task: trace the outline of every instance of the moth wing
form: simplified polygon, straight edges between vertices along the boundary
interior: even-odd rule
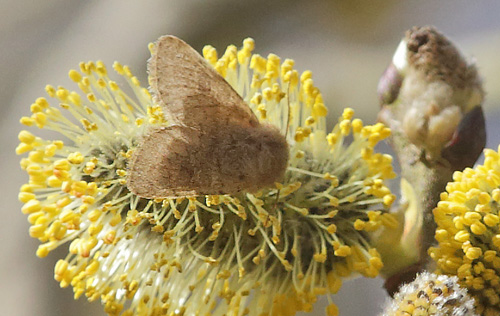
[[[168,127],[154,127],[149,129],[142,138],[138,146],[135,150],[128,167],[127,186],[130,191],[135,194],[144,198],[164,198],[182,196],[188,196],[197,194],[196,188],[198,184],[190,183],[192,179],[192,175],[188,170],[184,170],[189,162],[190,158],[188,154],[190,146],[196,146],[200,140],[200,136],[198,131],[184,126],[173,125]]]
[[[196,128],[179,125],[174,125],[167,127],[151,127],[142,138],[129,163],[127,186],[132,193],[144,198],[172,198],[186,196],[204,195],[235,194],[243,191],[254,192],[264,187],[271,187],[284,176],[288,160],[288,146],[285,139],[274,126],[264,125],[258,128],[235,125],[227,125],[223,130],[212,124],[213,130],[200,130]]]
[[[246,126],[259,126],[258,120],[253,112],[239,95],[221,75],[215,71],[211,65],[195,50],[179,38],[172,36],[164,36],[159,38],[152,50],[152,55],[148,63],[149,81],[154,102],[161,106],[168,120],[173,123],[189,126],[198,126],[208,121],[218,122],[222,120]],[[202,100],[208,97],[214,101],[207,103]]]

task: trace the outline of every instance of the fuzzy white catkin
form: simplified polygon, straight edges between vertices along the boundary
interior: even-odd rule
[[[413,282],[402,286],[391,301],[388,301],[381,316],[397,316],[401,315],[410,316],[425,316],[429,315],[438,316],[479,316],[475,312],[474,299],[469,296],[466,289],[462,288],[458,285],[458,278],[454,276],[438,275],[428,272],[424,272],[419,274]]]

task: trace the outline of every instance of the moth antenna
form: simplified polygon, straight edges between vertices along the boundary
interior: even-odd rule
[[[289,81],[287,88],[287,122],[286,127],[285,134],[284,136],[286,141],[287,137],[290,123],[291,110],[290,101],[290,83]],[[280,189],[278,189],[276,196],[275,202],[273,207],[273,211],[275,211],[277,209],[277,205],[279,200],[280,194]]]

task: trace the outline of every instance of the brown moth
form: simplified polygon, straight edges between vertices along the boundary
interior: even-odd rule
[[[148,64],[149,81],[154,103],[161,106],[169,125],[164,127],[150,126],[142,137],[130,160],[128,168],[127,187],[132,193],[145,198],[170,198],[201,195],[232,194],[240,192],[255,192],[262,188],[269,187],[282,179],[288,163],[289,149],[285,138],[275,126],[260,123],[254,113],[238,94],[210,64],[190,46],[180,39],[173,36],[163,36],[158,39]]]

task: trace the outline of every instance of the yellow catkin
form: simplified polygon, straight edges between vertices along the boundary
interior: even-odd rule
[[[36,254],[43,258],[59,246],[69,241],[69,255],[56,264],[55,277],[62,287],[73,287],[75,299],[84,295],[90,300],[101,300],[105,311],[112,315],[179,315],[191,313],[207,314],[224,304],[228,314],[244,315],[257,313],[291,315],[299,311],[311,311],[318,296],[338,292],[344,278],[356,273],[373,278],[383,266],[379,255],[370,245],[369,232],[385,227],[397,227],[397,220],[387,212],[395,198],[385,184],[385,180],[394,176],[389,156],[379,154],[372,148],[389,133],[382,124],[364,126],[351,109],[346,109],[332,131],[326,131],[327,105],[309,70],[300,74],[294,67],[294,61],[271,54],[265,58],[253,53],[255,42],[245,38],[241,50],[231,44],[220,57],[213,46],[203,48],[203,56],[242,96],[263,126],[274,125],[287,136],[290,150],[289,168],[280,183],[256,192],[228,195],[144,198],[134,194],[127,187],[130,175],[130,161],[134,159],[141,136],[151,128],[172,125],[171,120],[134,75],[129,67],[116,62],[112,68],[123,78],[114,82],[103,62],[82,62],[77,70],[70,70],[68,76],[81,91],[72,91],[62,87],[47,86],[46,91],[56,108],[43,98],[37,99],[30,107],[31,113],[20,121],[31,130],[19,132],[16,153],[24,155],[19,164],[29,177],[18,196],[30,224],[30,235],[42,242]],[[30,131],[36,128],[45,128],[61,134],[61,140],[45,140]],[[488,216],[482,227],[476,218],[467,218],[476,233],[495,221],[495,216]],[[327,315],[338,315],[338,308],[332,303],[326,309]],[[147,46],[153,54],[159,53],[154,43]],[[178,284],[179,290],[169,292],[172,284]],[[310,236],[310,242],[302,243],[303,236]],[[355,205],[371,205],[366,210]],[[273,275],[273,282],[268,282],[268,275]],[[127,89],[122,90],[124,81],[128,83]],[[326,279],[320,275],[329,270]],[[487,253],[489,260],[494,260],[491,253]],[[208,288],[215,295],[206,295]]]

